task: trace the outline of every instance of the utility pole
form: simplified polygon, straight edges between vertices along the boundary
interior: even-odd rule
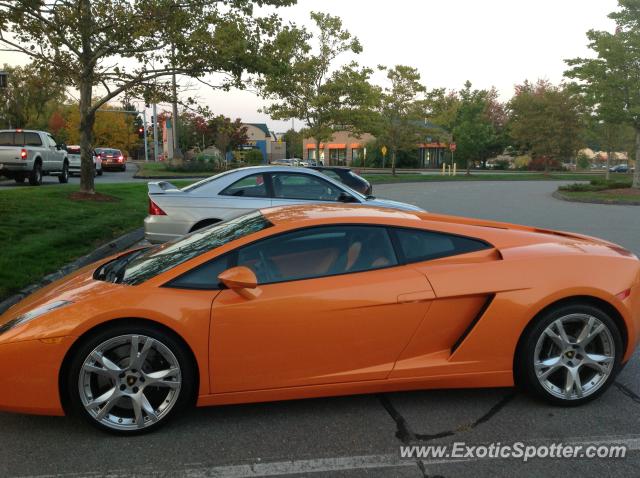
[[[174,159],[182,159],[182,154],[178,145],[178,120],[177,97],[177,89],[175,69],[175,44],[172,48],[172,62],[174,70],[172,76],[172,125],[173,147],[173,155]]]
[[[143,118],[144,138],[144,144],[145,158],[145,162],[148,162],[148,148],[147,129],[146,108],[144,108],[143,111]]]
[[[153,132],[154,154],[154,161],[158,162],[158,124],[157,111],[157,107],[156,103],[153,103]]]

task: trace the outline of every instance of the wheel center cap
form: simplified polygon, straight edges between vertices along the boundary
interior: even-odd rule
[[[133,385],[137,382],[137,378],[134,376],[128,376],[126,380],[128,386],[132,386]]]
[[[566,358],[572,359],[575,355],[575,351],[571,350],[569,351],[567,351],[565,355],[568,357]]]

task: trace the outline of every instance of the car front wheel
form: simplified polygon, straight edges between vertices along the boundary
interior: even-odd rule
[[[94,425],[103,430],[124,435],[144,433],[158,428],[179,410],[192,402],[197,380],[190,356],[181,342],[169,333],[146,325],[132,327],[120,325],[102,331],[81,345],[72,359],[67,380],[68,394],[73,409]]]
[[[539,319],[527,333],[520,351],[519,361],[521,377],[525,386],[539,396],[555,404],[567,406],[579,405],[595,398],[604,392],[611,384],[620,368],[623,351],[623,344],[620,332],[614,320],[604,311],[590,305],[570,304],[552,310]]]
[[[59,182],[63,184],[68,183],[69,177],[69,167],[67,162],[65,161],[63,165],[63,167],[62,171],[58,177]]]

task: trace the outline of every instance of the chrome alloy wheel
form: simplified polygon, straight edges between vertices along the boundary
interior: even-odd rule
[[[87,357],[81,367],[78,385],[81,402],[90,416],[104,426],[121,431],[144,429],[159,421],[170,412],[180,396],[182,376],[178,360],[168,347],[158,340],[144,335],[131,334],[114,337],[98,345]]]
[[[616,353],[614,340],[610,330],[602,321],[590,314],[576,313],[563,316],[550,323],[544,330],[537,341],[534,354],[534,368],[536,377],[544,389],[554,396],[564,400],[574,400],[586,397],[594,393],[606,383],[613,370]]]

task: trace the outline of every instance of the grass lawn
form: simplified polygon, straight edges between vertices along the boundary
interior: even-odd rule
[[[77,185],[15,188],[0,192],[0,223],[3,229],[0,238],[0,301],[64,265],[127,232],[142,226],[148,209],[146,184],[107,184],[96,187],[99,193],[111,195],[120,200],[113,202],[73,201],[68,196],[79,189]],[[180,186],[189,184],[183,181]]]
[[[582,180],[587,181],[594,178],[604,177],[604,175],[586,175],[571,173],[550,173],[547,177],[542,173],[484,173],[467,175],[463,172],[454,176],[450,176],[435,174],[421,174],[405,173],[394,176],[390,174],[360,174],[372,184],[403,182],[455,181],[494,181],[498,180],[503,181],[526,180]]]
[[[165,168],[165,163],[147,162],[149,163],[137,163],[138,171],[135,177],[145,177],[150,176],[160,179],[164,177],[169,178],[183,177],[187,178],[202,177],[208,177],[218,173],[217,172],[211,171],[170,171]]]

